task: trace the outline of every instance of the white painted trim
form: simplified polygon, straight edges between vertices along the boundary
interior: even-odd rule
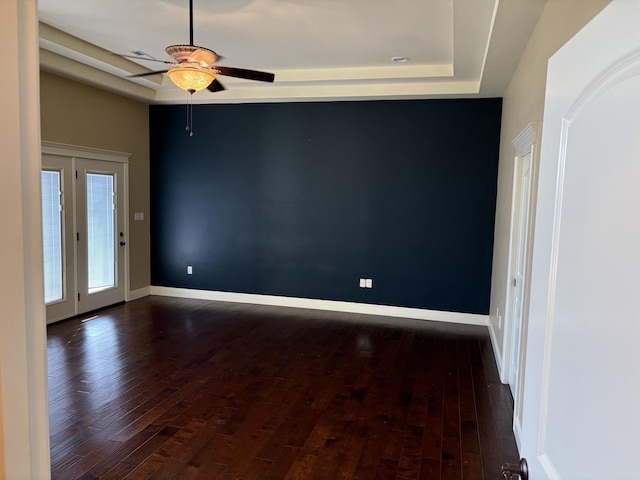
[[[493,37],[497,19],[498,11],[500,4],[500,0],[496,0],[494,4],[493,11],[491,17],[490,26],[488,34],[486,38],[486,43],[482,61],[482,66],[480,70],[479,80],[479,84],[481,84],[487,69],[487,59],[488,59],[491,47],[491,40]]]
[[[414,308],[366,304],[351,302],[312,299],[241,293],[212,291],[158,286],[151,286],[151,295],[156,295],[183,298],[199,299],[275,306],[321,310],[392,317],[483,326],[488,326],[489,322],[488,315],[473,314],[430,310]]]
[[[10,479],[50,479],[50,460],[47,388],[46,337],[42,260],[42,228],[40,190],[40,147],[39,76],[37,34],[37,2],[33,0],[6,0],[0,3],[1,28],[0,39],[4,48],[5,74],[0,82],[0,88],[3,92],[3,113],[7,119],[2,132],[4,172],[0,184],[5,208],[9,213],[3,216],[3,232],[2,251],[3,271],[0,276],[3,292],[0,296],[3,312],[0,316],[0,406],[2,444],[0,477]]]
[[[521,422],[516,419],[514,415],[513,426],[513,431],[517,449],[521,457],[522,457],[522,427]]]
[[[519,190],[521,170],[521,160],[529,154],[530,158],[529,213],[525,254],[526,274],[524,280],[525,284],[523,289],[519,360],[519,370],[514,401],[514,428],[522,419],[523,388],[528,328],[528,306],[531,284],[531,267],[533,251],[535,208],[537,196],[538,172],[537,146],[539,142],[539,124],[535,122],[527,125],[512,142],[514,149],[514,164],[512,184],[511,210],[507,274],[507,281],[505,297],[502,350],[502,362],[499,366],[499,375],[502,382],[508,385],[511,374],[512,353],[513,345],[513,293],[512,280],[514,276],[516,261],[516,241],[515,229],[517,229],[520,194]]]
[[[537,188],[536,180],[537,176],[536,147],[538,139],[538,123],[529,123],[512,142],[514,149],[514,164],[512,184],[510,229],[508,255],[507,278],[507,286],[505,294],[503,345],[503,362],[499,372],[502,383],[509,384],[509,370],[510,364],[513,317],[512,293],[513,295],[512,281],[514,274],[516,259],[514,229],[517,222],[517,213],[519,188],[520,160],[528,154],[531,154],[531,163],[529,229],[527,244],[531,246],[533,239],[532,219],[534,215],[536,195],[534,188]],[[529,267],[531,253],[530,246],[526,261]],[[523,303],[523,324],[526,316],[525,306]],[[526,336],[521,343],[522,349],[526,344]],[[528,295],[525,291],[523,297]],[[525,284],[525,289],[530,288]]]
[[[512,141],[515,151],[515,156],[520,157],[524,156],[531,151],[532,145],[538,144],[538,138],[539,124],[535,122],[527,125],[519,135]]]
[[[500,379],[502,383],[507,384],[502,377],[502,373],[504,369],[503,365],[504,365],[503,357],[501,356],[498,342],[493,321],[488,321],[488,327],[491,343],[498,372],[500,372]]]
[[[130,245],[131,245],[129,236],[130,234],[130,225],[129,221],[130,217],[129,188],[129,172],[128,153],[127,155],[126,161],[123,166],[123,172],[124,176],[123,181],[124,193],[123,191],[124,199],[124,233],[124,240],[126,244],[124,250],[124,300],[129,302],[130,284]]]
[[[151,295],[151,288],[149,285],[148,287],[144,287],[139,289],[133,290],[128,292],[126,298],[127,296],[126,301],[132,301],[146,297]]]
[[[121,152],[91,147],[74,145],[48,141],[42,141],[42,154],[58,155],[75,158],[81,158],[99,160],[123,163],[128,163],[131,153]]]
[[[561,480],[562,478],[555,467],[555,466],[551,460],[548,455],[544,454],[539,456],[538,459],[540,464],[544,470],[544,472],[547,476],[548,480]]]

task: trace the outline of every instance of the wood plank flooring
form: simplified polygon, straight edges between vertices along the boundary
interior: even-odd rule
[[[498,480],[502,462],[517,463],[518,457],[511,429],[512,400],[507,386],[500,384],[486,328],[349,314],[166,298],[151,296],[48,327],[49,392],[52,475],[53,479],[331,479]]]

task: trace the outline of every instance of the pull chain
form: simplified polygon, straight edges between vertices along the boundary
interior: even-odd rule
[[[189,132],[189,136],[193,136],[193,109],[192,96],[195,90],[188,90],[187,104],[186,119],[186,131]]]

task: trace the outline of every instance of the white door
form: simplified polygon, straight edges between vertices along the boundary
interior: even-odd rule
[[[75,261],[74,192],[75,172],[72,164],[67,158],[60,156],[43,154],[42,159],[41,185],[42,197],[43,240],[45,300],[47,312],[47,318],[49,322],[70,317],[76,314],[76,303],[77,293],[76,288]]]
[[[125,300],[125,280],[124,255],[126,244],[124,218],[124,164],[98,160],[80,159],[76,160],[76,170],[78,174],[76,196],[78,302],[78,313],[83,313]]]
[[[529,462],[531,479],[640,479],[635,463],[640,427],[640,385],[638,343],[640,336],[640,310],[638,306],[640,255],[640,88],[640,1],[614,0],[609,6],[550,59],[547,84],[537,197],[525,370],[521,453]]]
[[[42,167],[42,194],[45,300],[47,307],[47,319],[49,323],[126,300],[126,164],[116,155],[116,162],[101,158],[85,158],[75,156],[75,151],[65,155],[65,148],[43,146]],[[98,157],[110,156],[93,152]]]
[[[509,383],[513,396],[517,398],[517,389],[519,373],[520,353],[522,334],[523,308],[523,302],[526,272],[528,228],[530,213],[531,187],[531,152],[518,158],[516,167],[517,185],[516,211],[514,217],[513,234],[515,238],[515,253],[512,283],[511,288],[511,310],[509,318],[511,319],[511,334],[509,358]]]

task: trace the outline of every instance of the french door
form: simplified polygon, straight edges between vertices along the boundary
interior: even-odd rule
[[[126,163],[116,156],[117,161],[68,155],[43,153],[41,178],[42,184],[43,237],[45,293],[48,323],[90,311],[125,300],[127,277],[126,230]]]

